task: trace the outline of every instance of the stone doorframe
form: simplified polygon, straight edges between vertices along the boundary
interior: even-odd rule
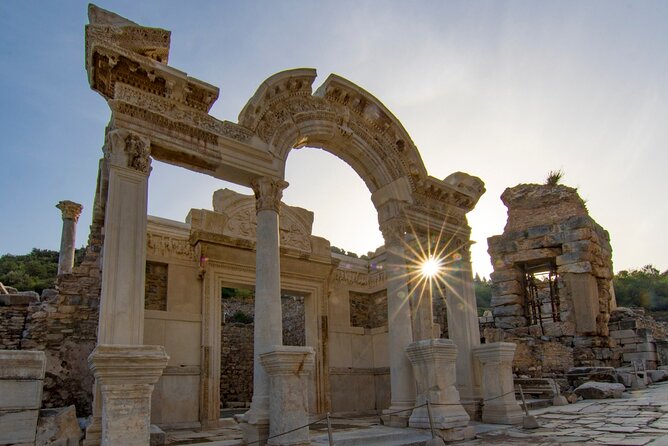
[[[254,265],[241,265],[208,259],[203,289],[202,304],[203,319],[202,328],[202,346],[203,352],[200,409],[200,419],[203,427],[213,427],[219,422],[220,394],[221,349],[220,326],[222,321],[221,306],[221,287],[246,287],[253,288],[255,284],[255,272]],[[323,353],[327,351],[326,338],[323,332],[323,316],[327,317],[325,299],[327,288],[327,277],[321,278],[303,276],[296,272],[287,271],[281,274],[281,282],[284,290],[304,296],[305,330],[305,345],[314,349],[316,353],[313,381],[315,394],[309,395],[311,413],[324,413],[329,409],[328,368],[327,359]]]
[[[221,121],[208,114],[219,93],[219,89],[167,65],[171,34],[163,29],[145,27],[90,4],[86,38],[86,68],[91,88],[103,96],[111,110],[105,156],[100,175],[101,183],[108,181],[107,193],[95,204],[96,222],[104,215],[105,234],[99,343],[143,345],[143,320],[145,241],[134,235],[146,233],[146,197],[151,158],[252,188],[258,199],[258,232],[267,235],[258,246],[258,259],[273,258],[279,251],[272,229],[278,227],[277,214],[287,159],[291,149],[307,146],[325,149],[348,163],[367,185],[381,226],[400,228],[385,244],[400,246],[408,230],[447,241],[446,256],[462,249],[467,256],[470,232],[466,217],[484,191],[482,180],[458,171],[441,181],[428,175],[417,149],[402,125],[380,101],[352,82],[333,74],[313,93],[316,71],[304,68],[279,72],[264,81],[239,115],[239,123]],[[452,275],[452,287],[461,304],[455,304],[459,329],[452,332],[460,353],[457,378],[464,399],[478,397],[475,380],[471,378],[471,348],[479,343],[477,315],[471,280],[468,258]],[[413,327],[406,323],[397,324],[389,321],[390,337],[402,342],[391,346],[391,382],[403,382],[402,390],[392,387],[392,406],[402,407],[415,399],[404,349],[413,336]],[[280,297],[280,279],[270,264],[264,266],[258,283],[273,306]],[[266,419],[267,396],[260,396],[250,420]],[[399,277],[388,277],[397,290],[408,288]],[[265,335],[277,333],[277,327],[267,327]],[[95,406],[97,421],[101,414],[98,397]],[[429,333],[428,327],[419,327],[416,332]],[[115,274],[120,264],[124,274]],[[267,388],[264,377],[259,384]]]

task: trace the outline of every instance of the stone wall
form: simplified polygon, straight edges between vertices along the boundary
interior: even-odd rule
[[[145,291],[145,309],[152,310],[167,311],[167,295],[168,273],[168,265],[161,263],[148,261],[146,262]]]
[[[387,294],[386,290],[382,290],[371,294],[350,291],[350,325],[354,327],[368,328],[369,329],[381,327],[387,325]]]
[[[0,295],[0,349],[9,350],[20,350],[27,319],[29,305],[39,302],[39,294],[32,292],[26,292],[22,293],[14,292],[11,294],[6,294]],[[15,291],[11,288],[10,291]]]
[[[248,290],[237,290],[236,295],[223,298],[223,323],[221,327],[221,371],[220,388],[222,404],[250,402],[253,388],[253,370],[254,366],[253,355],[254,350],[253,341],[254,325],[252,321],[254,316],[254,297],[252,292]],[[283,340],[283,345],[305,346],[305,323],[304,298],[299,296],[282,296]]]

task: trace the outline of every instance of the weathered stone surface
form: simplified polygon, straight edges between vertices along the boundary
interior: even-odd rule
[[[516,304],[514,305],[506,305],[493,308],[493,313],[494,317],[519,316],[524,314],[524,308],[520,305]]]
[[[606,383],[590,381],[581,385],[575,389],[575,393],[581,396],[585,399],[621,398],[622,394],[625,390],[625,385],[618,383]]]
[[[36,445],[61,445],[65,446],[78,445],[82,436],[82,432],[76,416],[76,410],[74,406],[69,406],[65,408],[51,409],[44,409],[39,412],[39,416],[36,435]]]

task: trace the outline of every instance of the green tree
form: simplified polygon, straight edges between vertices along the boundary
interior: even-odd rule
[[[633,306],[642,307],[654,311],[664,311],[668,310],[668,270],[662,273],[652,265],[647,265],[639,269],[634,269],[621,271],[614,277],[613,281],[617,302],[619,306]]]
[[[476,298],[476,303],[478,308],[478,312],[479,312],[481,316],[483,311],[491,307],[492,285],[485,277],[481,278],[476,272],[474,279],[474,287]]]

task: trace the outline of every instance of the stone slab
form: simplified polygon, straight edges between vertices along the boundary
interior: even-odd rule
[[[34,351],[0,350],[0,380],[5,379],[26,379],[41,380],[45,378],[46,358],[44,351]]]
[[[12,410],[39,409],[41,406],[42,390],[42,380],[0,380],[0,410]]]
[[[0,411],[0,445],[10,445],[18,443],[31,443],[35,441],[35,436],[39,411],[38,409],[25,411],[11,412]]]

